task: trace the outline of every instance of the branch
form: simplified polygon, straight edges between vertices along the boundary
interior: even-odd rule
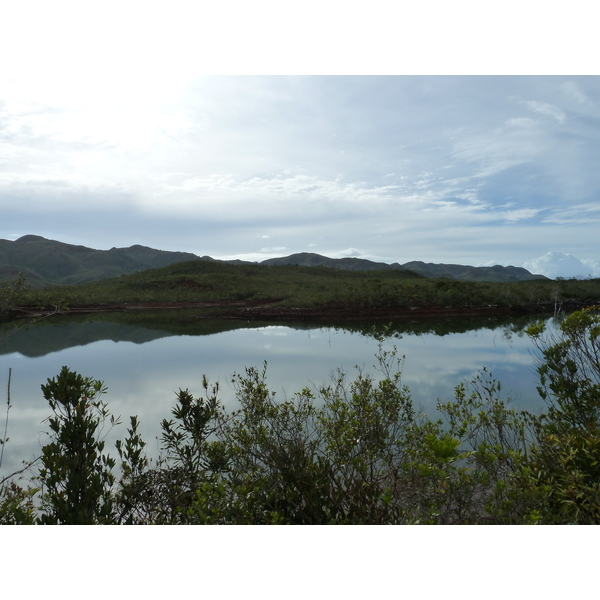
[[[37,458],[32,461],[33,462],[28,463],[21,469],[12,473],[12,474],[6,476],[0,480],[0,485],[4,484],[4,483],[17,475],[19,475],[27,470],[33,466],[41,457],[37,457]]]

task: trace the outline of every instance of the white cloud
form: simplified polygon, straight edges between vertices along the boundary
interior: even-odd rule
[[[362,256],[363,254],[361,251],[355,248],[348,248],[337,253],[337,257],[342,258],[351,257],[353,258]]]
[[[543,102],[535,101],[525,101],[525,104],[532,110],[541,114],[545,115],[550,116],[556,120],[561,123],[565,121],[566,115],[563,110],[556,106],[552,104]]]
[[[567,81],[562,83],[560,87],[568,96],[576,100],[580,104],[585,104],[589,103],[588,97],[584,94],[580,88],[575,82],[571,81]]]
[[[466,133],[455,142],[452,154],[453,158],[459,162],[472,165],[470,176],[476,178],[486,178],[523,164],[530,162],[540,156],[544,149],[544,140],[545,134],[536,122],[530,119],[509,119],[504,124],[489,131],[470,134]]]
[[[279,253],[284,252],[288,249],[284,246],[278,246],[274,247],[269,247],[261,248],[260,251],[261,253],[268,254]]]
[[[397,185],[371,186],[363,182],[344,181],[339,177],[329,180],[301,174],[275,176],[271,178],[257,177],[243,179],[229,173],[187,178],[182,180],[157,182],[153,189],[140,198],[140,208],[158,213],[171,212],[174,208],[191,214],[208,214],[236,219],[240,215],[295,216],[311,220],[320,219],[324,216],[341,220],[351,217],[370,215],[382,210],[389,210],[399,205],[408,211],[430,207],[436,210],[440,208],[440,194],[426,191],[408,196],[402,193],[402,189]]]
[[[595,277],[600,277],[600,260],[596,259],[582,259],[582,263],[588,268],[588,273]]]
[[[144,105],[125,107],[113,107],[101,104],[70,109],[45,105],[7,103],[0,111],[0,116],[4,122],[3,128],[5,135],[9,134],[17,140],[25,147],[53,144],[55,148],[65,149],[69,145],[99,146],[107,149],[123,151],[137,151],[166,143],[169,138],[177,137],[178,139],[196,130],[197,126],[188,112],[180,109],[168,109]],[[75,147],[79,152],[83,149]]]
[[[525,219],[529,219],[535,216],[540,213],[542,209],[523,208],[505,212],[503,217],[509,222],[517,222]]]
[[[578,204],[573,206],[569,206],[565,208],[558,207],[548,212],[547,216],[544,217],[543,222],[550,224],[587,224],[596,222],[600,222],[600,205],[595,203],[588,203],[584,204]]]
[[[512,118],[507,120],[506,122],[507,126],[527,129],[538,126],[538,122],[532,118],[526,117],[520,117],[518,118]]]
[[[537,259],[533,259],[524,263],[523,267],[536,274],[541,274],[551,278],[563,277],[567,278],[574,277],[586,277],[591,274],[596,276],[600,275],[597,262],[591,264],[587,261],[585,263],[571,254],[567,254],[556,251],[551,251]]]
[[[481,267],[490,267],[498,265],[499,263],[496,259],[491,259],[484,262],[480,262],[472,266]]]

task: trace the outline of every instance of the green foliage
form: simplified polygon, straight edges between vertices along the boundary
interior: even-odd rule
[[[558,427],[555,421],[550,427],[546,422],[539,427],[537,443],[532,449],[530,479],[539,491],[541,517],[544,523],[553,524],[600,524],[600,429],[596,426],[591,425],[584,431]],[[552,434],[548,430],[563,430]]]
[[[237,522],[252,523],[320,523],[327,508],[325,504],[326,491],[322,488],[323,478],[320,474],[327,468],[318,458],[318,441],[315,437],[315,411],[312,392],[304,390],[292,399],[279,403],[266,383],[266,363],[263,369],[247,368],[245,374],[235,374],[232,381],[241,408],[224,421],[217,437],[228,450],[228,467],[223,479],[231,500],[230,512]]]
[[[0,285],[0,317],[2,317],[14,309],[17,304],[27,302],[28,298],[28,289],[25,275],[20,273],[14,281],[4,282]]]
[[[538,368],[540,379],[539,393],[549,405],[548,417],[552,420],[566,421],[570,427],[584,430],[589,426],[597,423],[600,415],[600,318],[593,308],[571,313],[560,325],[561,336],[549,335],[544,338],[544,330],[540,324],[530,327],[529,332],[541,354],[541,363]]]
[[[219,444],[209,440],[217,428],[216,422],[222,410],[218,400],[218,385],[210,388],[207,378],[203,376],[203,387],[206,393],[206,397],[194,398],[188,390],[179,390],[177,401],[172,413],[176,420],[163,420],[162,425],[163,432],[162,437],[163,447],[167,452],[167,457],[177,467],[186,470],[193,477],[205,472],[217,472],[222,468],[224,461]]]
[[[96,282],[35,291],[28,302],[32,305],[54,305],[54,297],[74,308],[98,304],[131,303],[172,303],[195,302],[219,303],[250,302],[279,303],[284,307],[311,309],[360,310],[372,316],[377,309],[435,306],[505,308],[526,307],[531,311],[560,311],[563,302],[587,302],[600,296],[600,280],[566,281],[539,280],[507,282],[465,281],[426,279],[408,271],[395,270],[351,271],[333,268],[286,265],[279,266],[232,264],[199,260],[180,263]]]
[[[455,390],[454,402],[438,403],[438,407],[448,426],[447,435],[456,442],[457,459],[452,481],[450,498],[445,519],[460,523],[518,523],[523,521],[532,501],[522,483],[519,476],[526,462],[528,448],[532,440],[531,417],[527,412],[510,408],[510,398],[504,400],[501,396],[501,386],[484,367],[468,386],[461,384]]]
[[[600,523],[600,317],[594,307],[570,314],[560,325],[560,335],[547,334],[539,324],[530,328],[529,332],[541,354],[539,369],[540,382],[539,393],[548,404],[548,412],[534,419],[536,442],[532,449],[531,465],[533,482],[543,493],[544,519],[552,523]]]
[[[219,474],[227,468],[227,450],[220,441],[213,439],[224,411],[218,400],[218,385],[211,387],[207,379],[203,376],[203,388],[206,396],[196,398],[187,390],[179,390],[176,403],[172,411],[175,420],[163,420],[162,425],[162,448],[166,451],[169,468],[162,473],[163,487],[172,508],[170,522],[189,522],[191,518],[189,514],[197,494],[207,493],[218,480]]]
[[[402,500],[402,466],[410,447],[410,432],[415,416],[409,392],[401,383],[401,367],[403,360],[397,358],[396,349],[384,351],[380,337],[380,348],[377,357],[381,378],[377,381],[373,376],[359,372],[354,381],[348,382],[345,374],[339,372],[330,385],[321,388],[320,395],[323,403],[318,415],[323,449],[331,465],[333,473],[332,502],[334,522],[347,523],[382,523],[405,522],[405,510]]]
[[[33,498],[38,490],[31,487],[24,489],[14,481],[0,483],[0,525],[35,524],[35,510]]]
[[[111,487],[114,482],[112,469],[115,465],[114,459],[104,453],[103,428],[107,419],[112,426],[117,422],[109,413],[105,403],[98,398],[106,391],[101,382],[82,376],[63,367],[59,375],[41,386],[43,394],[53,412],[53,416],[48,419],[51,441],[42,448],[39,480],[42,486],[42,503],[44,510],[40,521],[45,524],[83,524],[110,523],[112,519],[112,502]]]
[[[139,500],[144,491],[145,473],[149,463],[144,450],[146,445],[138,431],[139,422],[136,416],[130,416],[130,427],[127,431],[128,434],[125,441],[117,440],[116,446],[121,462],[121,476],[115,499],[116,522],[126,524],[136,524],[145,522],[146,515]]]
[[[117,521],[132,524],[156,523],[163,524],[175,524],[193,522],[206,522],[199,508],[204,500],[203,511],[209,511],[218,490],[217,476],[227,465],[223,445],[212,438],[224,411],[217,399],[218,386],[210,387],[207,379],[203,378],[205,397],[194,398],[188,390],[179,390],[176,402],[172,410],[173,419],[162,421],[162,449],[166,454],[154,468],[149,468],[149,463],[144,453],[145,443],[139,435],[137,417],[131,417],[131,424],[125,442],[117,441],[116,445],[121,459],[122,474],[116,495]],[[202,491],[210,488],[214,491],[206,498],[196,496]],[[195,499],[198,506],[193,506]]]

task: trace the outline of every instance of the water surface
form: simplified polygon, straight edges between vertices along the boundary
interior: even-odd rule
[[[143,435],[148,442],[150,454],[157,455],[161,420],[169,417],[177,390],[187,388],[196,395],[202,394],[202,375],[220,384],[222,402],[231,409],[237,404],[230,384],[231,374],[252,366],[260,368],[267,362],[268,382],[279,398],[291,397],[295,392],[327,382],[336,369],[341,368],[351,376],[356,374],[356,367],[375,373],[377,345],[372,323],[354,323],[345,325],[258,323],[202,319],[190,311],[176,314],[120,314],[89,317],[75,316],[52,319],[10,334],[15,324],[5,324],[0,330],[0,432],[4,430],[8,369],[12,369],[9,441],[5,449],[3,474],[18,468],[21,460],[37,456],[44,441],[49,409],[39,386],[58,374],[63,365],[83,375],[104,381],[109,390],[104,398],[113,414],[122,416],[124,423],[107,437],[111,449],[115,439],[125,437],[129,415],[139,415]],[[516,406],[538,411],[543,405],[535,389],[537,382],[532,343],[522,331],[534,318],[516,320],[494,319],[396,322],[384,342],[384,349],[396,346],[400,356],[404,354],[403,381],[410,389],[415,405],[433,416],[437,399],[452,400],[455,386],[474,377],[484,365],[502,382],[505,395],[514,398]]]

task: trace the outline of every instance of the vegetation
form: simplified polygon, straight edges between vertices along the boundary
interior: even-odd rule
[[[116,462],[104,451],[102,424],[118,425],[99,398],[104,391],[103,384],[65,369],[41,388],[51,408],[49,443],[43,448],[37,477],[24,488],[8,476],[0,482],[0,519],[1,523],[262,524],[598,524],[600,518],[600,317],[593,309],[575,312],[563,321],[559,337],[548,336],[540,323],[528,329],[539,351],[540,395],[548,403],[545,413],[537,415],[511,408],[509,399],[502,399],[501,385],[484,369],[468,386],[458,385],[453,402],[439,403],[440,419],[430,419],[415,412],[408,389],[401,384],[402,360],[394,348],[384,349],[384,335],[380,337],[377,374],[359,372],[352,378],[339,371],[325,387],[301,390],[292,397],[279,402],[267,383],[267,369],[248,369],[231,377],[239,402],[239,410],[227,412],[219,401],[219,389],[204,379],[202,395],[196,397],[188,390],[180,390],[170,419],[162,422],[162,456],[155,465],[145,457],[145,443],[138,432],[138,420],[132,416],[126,439],[117,443],[121,476],[115,476]]]
[[[26,280],[25,276],[21,274],[12,281],[5,282],[0,285],[0,318],[5,316],[11,312],[15,306],[21,303],[27,303],[28,299],[27,295]]]
[[[42,386],[43,394],[53,412],[49,420],[51,441],[43,447],[39,475],[42,493],[42,512],[40,522],[46,524],[80,524],[111,523],[112,499],[111,488],[114,481],[113,471],[115,460],[104,454],[104,442],[101,438],[104,423],[109,418],[111,426],[115,424],[115,418],[109,415],[106,405],[99,398],[105,391],[101,382],[74,373],[64,366],[59,375]]]
[[[236,265],[205,261],[191,261],[93,283],[32,291],[25,303],[29,306],[62,306],[79,307],[131,303],[212,303],[216,305],[235,302],[262,303],[289,309],[311,310],[321,309],[334,314],[349,310],[372,315],[381,310],[413,309],[417,307],[478,307],[557,311],[566,303],[592,304],[600,298],[600,279],[580,280],[538,280],[496,283],[427,279],[409,271],[389,270],[360,272],[323,267]]]

